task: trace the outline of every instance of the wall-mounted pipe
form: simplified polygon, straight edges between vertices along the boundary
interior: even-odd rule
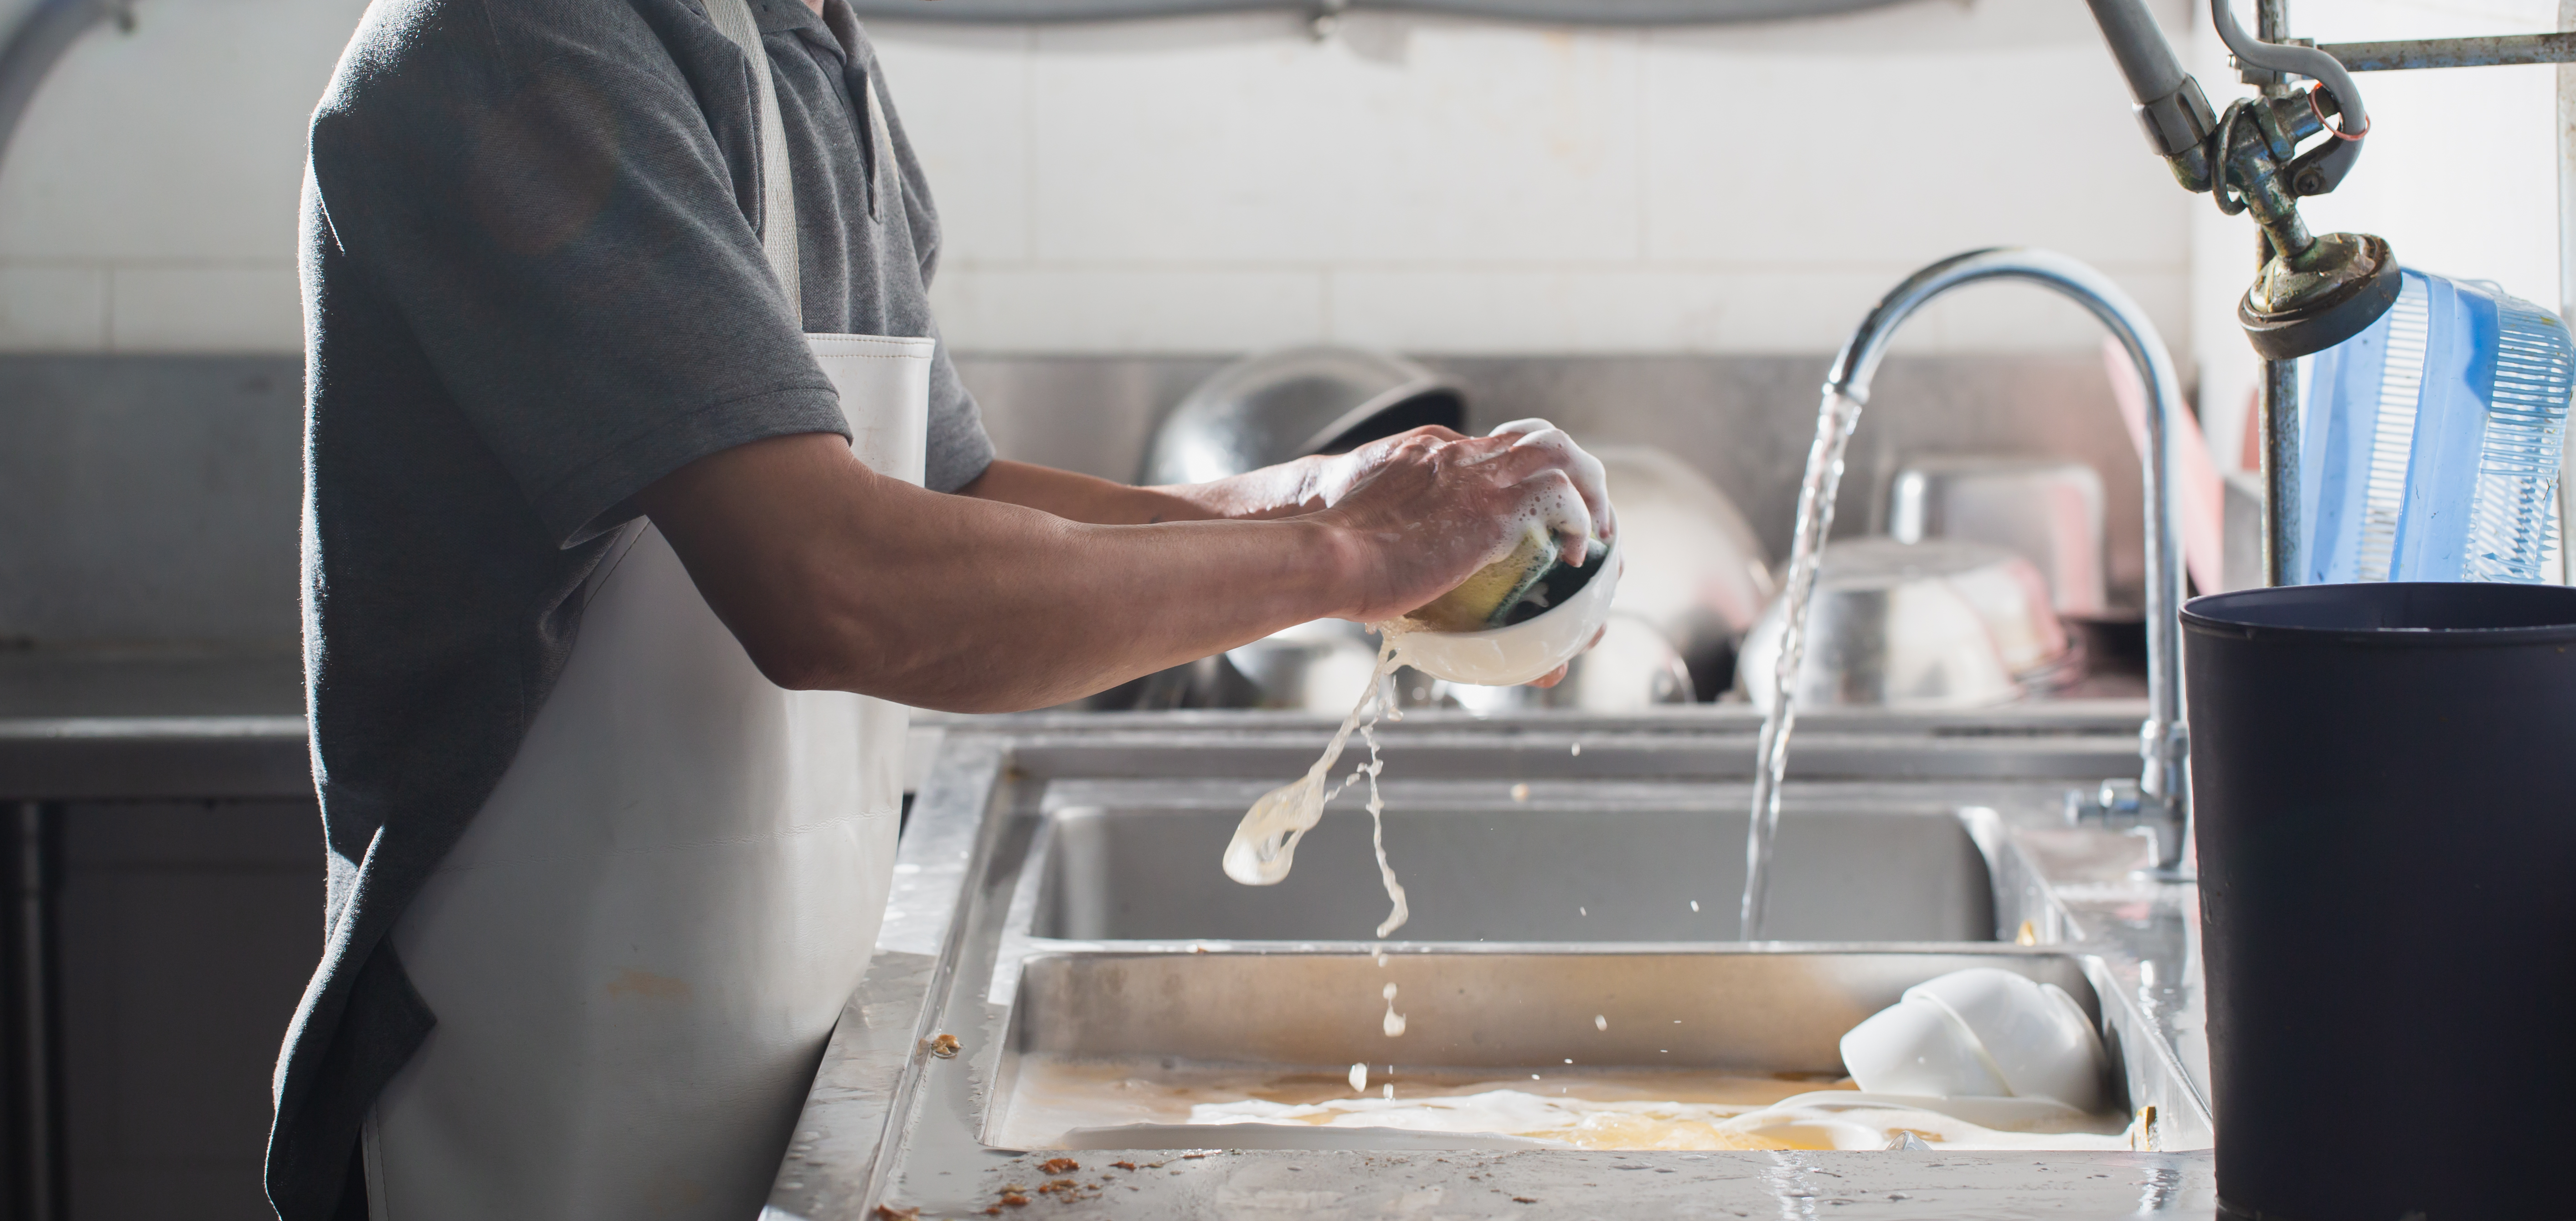
[[[1406,11],[1440,13],[1552,24],[1618,26],[1715,24],[1780,20],[1848,13],[1892,5],[1903,0],[1349,0],[1348,4],[1328,5],[1319,0],[852,0],[855,11],[863,18],[968,23],[1043,23],[1110,20],[1253,11],[1304,11],[1312,13],[1359,11]]]
[[[2317,47],[2353,72],[2483,66],[2502,66],[2576,61],[2576,31],[2540,34],[2488,36],[2363,43],[2327,44]]]

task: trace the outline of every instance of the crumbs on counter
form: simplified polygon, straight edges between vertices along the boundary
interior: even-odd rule
[[[930,1054],[940,1059],[952,1059],[959,1055],[962,1049],[960,1041],[952,1034],[943,1033],[928,1042],[927,1047]]]
[[[1042,1173],[1053,1176],[1061,1175],[1081,1169],[1080,1165],[1075,1159],[1059,1157],[1044,1161],[1039,1168]]]
[[[881,1204],[876,1206],[871,1215],[873,1221],[919,1221],[920,1207],[897,1208],[891,1205]]]
[[[1123,1160],[1112,1163],[1113,1167],[1121,1170],[1134,1171],[1139,1169],[1138,1165],[1130,1161]]]
[[[1059,1178],[1037,1188],[1038,1193],[1052,1196],[1062,1202],[1096,1199],[1103,1184],[1085,1185],[1071,1178]]]

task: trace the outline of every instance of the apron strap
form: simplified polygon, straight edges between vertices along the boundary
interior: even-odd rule
[[[796,203],[789,157],[783,136],[783,123],[770,63],[748,0],[705,0],[707,12],[713,24],[747,56],[751,66],[759,102],[757,121],[761,163],[762,238],[765,257],[784,292],[792,312],[802,326],[802,310]]]

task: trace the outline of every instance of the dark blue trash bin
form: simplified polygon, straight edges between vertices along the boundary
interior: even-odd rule
[[[2259,589],[2196,599],[2183,612],[2221,1216],[2294,1221],[2455,1221],[2576,1217],[2576,691],[2576,588],[2484,584],[2350,584]]]

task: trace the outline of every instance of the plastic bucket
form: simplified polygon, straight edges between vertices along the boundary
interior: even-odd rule
[[[2563,1159],[2576,1147],[2576,589],[2502,584],[2349,584],[2259,589],[2196,599],[2182,611],[2221,1216],[2286,1221],[2576,1217]]]

